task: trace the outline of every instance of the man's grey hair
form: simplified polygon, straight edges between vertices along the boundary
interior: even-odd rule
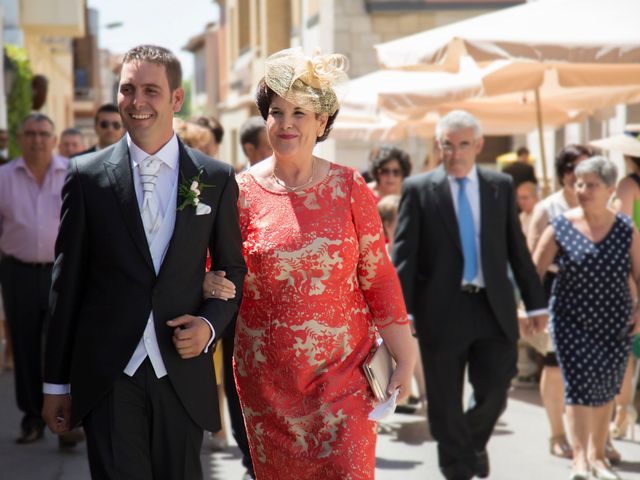
[[[576,167],[574,172],[577,177],[588,174],[594,174],[608,187],[614,186],[617,179],[617,168],[614,163],[604,156],[593,156],[579,163]]]
[[[261,116],[252,116],[243,123],[239,131],[239,136],[240,144],[243,145],[248,142],[255,147],[258,147],[259,141],[259,136],[262,131],[266,130],[266,124],[264,120]]]
[[[60,137],[62,138],[68,136],[78,136],[84,139],[84,133],[80,130],[76,128],[71,127],[66,129],[61,132]]]
[[[46,115],[38,112],[32,112],[22,119],[19,130],[21,133],[26,123],[31,121],[38,122],[48,122],[55,131],[55,125],[52,119]]]
[[[441,117],[436,126],[435,134],[438,141],[441,142],[446,133],[453,132],[465,129],[472,129],[475,140],[482,137],[482,130],[479,122],[473,115],[463,110],[454,110]]]

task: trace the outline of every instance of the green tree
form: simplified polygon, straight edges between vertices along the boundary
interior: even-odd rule
[[[14,158],[20,155],[20,150],[17,141],[17,137],[19,130],[21,121],[31,112],[32,100],[32,72],[30,63],[25,49],[12,45],[5,45],[5,53],[13,69],[16,73],[15,80],[7,98],[9,143],[9,158]]]
[[[185,120],[191,118],[192,114],[192,84],[191,80],[184,80],[182,84],[185,94],[184,101],[181,109],[177,116]]]

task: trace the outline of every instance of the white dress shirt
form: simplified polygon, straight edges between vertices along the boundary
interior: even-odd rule
[[[178,175],[179,170],[178,166],[179,150],[175,133],[171,140],[152,156],[162,160],[153,192],[159,208],[159,216],[162,220],[159,230],[148,239],[151,254],[156,275],[159,270],[169,245],[170,237],[174,225],[169,225],[168,222],[175,224],[175,216]],[[147,356],[149,358],[157,378],[163,378],[167,373],[159,348],[155,331],[153,310],[151,311],[142,337],[123,372],[132,377]],[[133,175],[133,182],[139,207],[142,211],[144,193],[140,176],[139,164],[150,155],[133,143],[128,133],[127,138]],[[155,241],[161,243],[154,245]]]

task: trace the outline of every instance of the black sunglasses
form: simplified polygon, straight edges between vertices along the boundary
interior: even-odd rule
[[[116,121],[110,122],[106,120],[103,120],[99,122],[99,124],[100,128],[105,129],[109,128],[110,127],[116,130],[118,130],[122,128],[122,123]]]
[[[403,171],[401,169],[397,168],[388,168],[384,167],[386,168],[380,168],[378,171],[380,175],[385,176],[390,175],[395,177],[399,177],[403,175]]]

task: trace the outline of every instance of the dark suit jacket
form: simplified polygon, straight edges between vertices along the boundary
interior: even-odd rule
[[[94,145],[88,149],[84,151],[78,153],[72,156],[71,158],[78,156],[85,155],[91,153],[95,153],[97,150],[97,145],[98,144]]]
[[[173,331],[165,322],[183,314],[202,315],[211,322],[219,337],[237,312],[241,295],[229,302],[213,299],[202,301],[202,287],[207,249],[212,252],[212,268],[224,270],[240,293],[246,268],[241,251],[241,239],[237,209],[238,190],[233,169],[179,143],[179,182],[190,181],[202,169],[201,181],[212,186],[202,190],[201,200],[212,208],[211,214],[196,216],[192,206],[176,212],[175,228],[159,273],[155,273],[136,198],[127,143],[125,138],[112,146],[96,153],[72,159],[64,188],[60,228],[56,244],[56,258],[53,270],[50,304],[51,321],[47,341],[44,382],[58,384],[71,384],[73,425],[81,420],[110,389],[127,364],[142,335],[151,310],[154,314],[155,328],[160,350],[171,382],[188,413],[198,425],[211,432],[219,429],[216,384],[211,352],[186,361],[180,358],[172,342]]]
[[[442,166],[434,171],[408,178],[404,183],[394,244],[393,257],[402,286],[407,309],[414,317],[418,334],[427,342],[455,341],[458,326],[456,320],[457,310],[456,299],[461,286],[464,262],[456,215],[446,172]],[[481,230],[479,247],[488,301],[497,321],[508,338],[514,340],[518,337],[515,303],[512,286],[507,274],[507,266],[510,264],[528,310],[546,308],[544,294],[525,242],[517,215],[512,182],[508,176],[478,167]]]

